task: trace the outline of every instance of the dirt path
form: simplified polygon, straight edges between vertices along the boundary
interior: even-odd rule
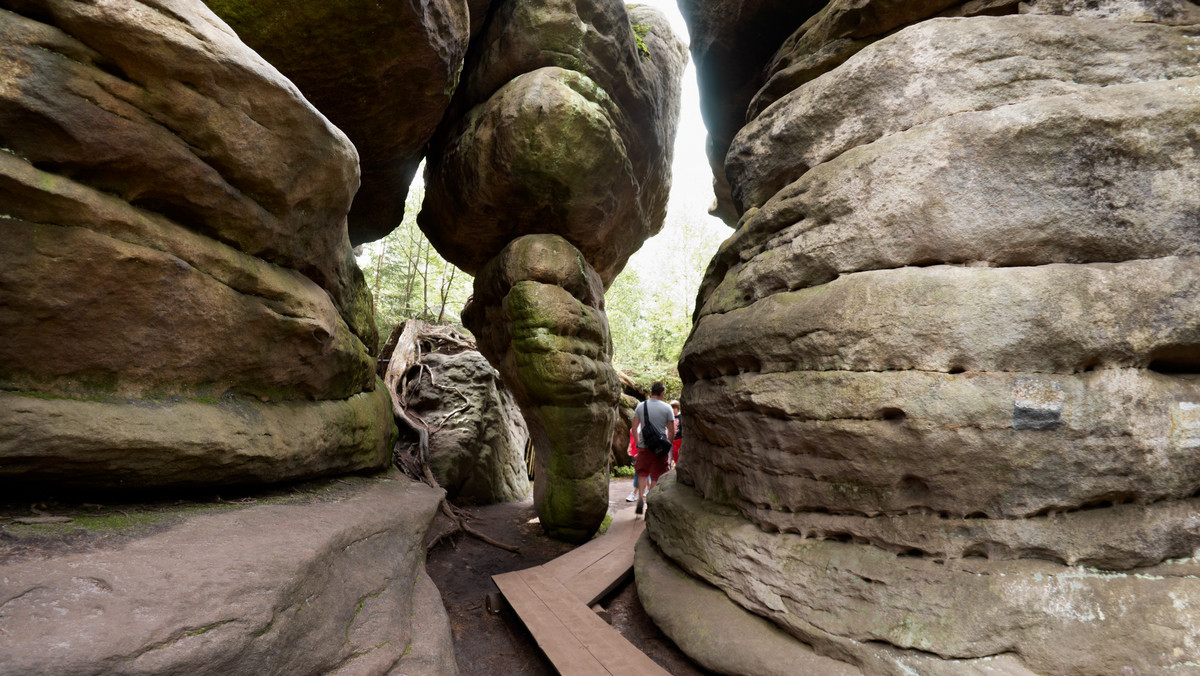
[[[461,535],[440,543],[429,555],[426,567],[441,592],[451,622],[459,671],[463,676],[522,675],[548,675],[556,673],[514,613],[508,610],[494,616],[485,609],[485,595],[496,590],[490,575],[540,565],[570,550],[572,546],[551,539],[542,534],[531,499],[522,502],[474,508],[473,527],[500,541],[521,546],[521,554],[513,554]],[[611,612],[614,627],[627,639],[675,676],[690,676],[710,673],[693,664],[649,619],[638,600],[635,583],[631,581],[619,587],[600,603]],[[623,498],[631,491],[631,479],[614,479],[610,486],[610,511],[634,507]]]

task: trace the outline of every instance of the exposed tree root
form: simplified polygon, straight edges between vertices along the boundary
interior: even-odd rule
[[[409,320],[397,326],[387,344],[394,344],[383,378],[390,397],[393,413],[397,423],[407,427],[417,436],[417,445],[398,442],[393,449],[393,463],[408,476],[436,488],[442,488],[430,469],[428,462],[429,436],[431,432],[428,424],[418,415],[409,411],[406,406],[409,384],[419,379],[426,370],[432,383],[435,377],[434,372],[420,361],[424,352],[442,352],[455,353],[475,348],[473,341],[450,326],[434,326],[418,320]],[[470,527],[467,515],[443,498],[439,510],[461,531],[486,543],[511,552],[520,552],[518,547],[497,541]],[[435,545],[456,530],[440,535],[430,546]],[[463,410],[458,408],[451,415]]]

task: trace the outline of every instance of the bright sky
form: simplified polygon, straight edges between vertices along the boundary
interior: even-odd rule
[[[666,223],[660,234],[647,241],[643,247],[632,256],[627,266],[636,270],[642,280],[652,279],[658,261],[665,260],[672,255],[673,241],[678,239],[682,224],[691,222],[712,236],[705,239],[719,243],[732,234],[733,230],[706,212],[714,200],[711,173],[705,151],[706,131],[701,117],[695,68],[690,59],[682,81],[680,120],[675,144],[672,169],[673,179]],[[686,42],[688,38],[687,28],[674,0],[637,0],[636,4],[649,5],[661,11],[670,21],[675,32]],[[695,292],[693,288],[686,299],[687,306],[691,307]]]

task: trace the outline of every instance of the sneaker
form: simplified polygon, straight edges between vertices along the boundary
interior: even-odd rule
[[[644,502],[642,499],[638,499],[635,511],[635,515],[642,515],[644,511]]]
[[[630,493],[625,499],[626,502],[633,502],[637,500],[637,494],[636,490]]]

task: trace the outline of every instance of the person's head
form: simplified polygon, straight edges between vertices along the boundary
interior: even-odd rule
[[[677,416],[680,412],[680,404],[678,400],[673,400],[669,403]]]
[[[652,384],[651,391],[651,396],[654,397],[661,398],[665,391],[665,385],[661,381],[657,381]]]

